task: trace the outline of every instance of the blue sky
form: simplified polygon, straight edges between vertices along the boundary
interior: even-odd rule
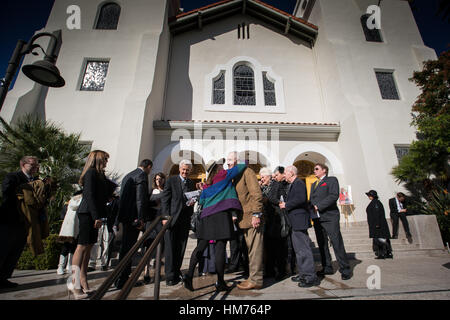
[[[52,7],[54,0],[1,0],[0,23],[0,78],[4,77],[9,60],[18,40],[21,39],[27,41],[31,38],[35,31],[44,27]],[[450,39],[450,24],[444,21],[436,15],[438,0],[416,0],[415,8],[413,12],[423,39],[426,45],[436,50],[438,55],[442,52],[449,49]],[[295,6],[296,0],[266,0],[265,2],[281,10],[291,13]],[[212,3],[219,1],[217,0],[181,0],[181,7],[185,9],[185,12]],[[75,0],[72,4],[77,4]]]

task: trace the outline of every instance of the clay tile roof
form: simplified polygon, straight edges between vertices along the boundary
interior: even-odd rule
[[[231,123],[252,124],[256,124],[279,125],[301,125],[306,126],[304,125],[311,126],[339,126],[339,124],[338,123],[334,123],[304,122],[288,122],[276,121],[272,122],[268,121],[247,121],[227,120],[166,120],[168,121],[182,123],[187,123],[192,122],[203,123],[201,122],[208,123]]]
[[[216,7],[229,2],[234,1],[235,0],[222,0],[193,10],[183,13],[177,15],[173,17],[169,18],[169,21],[175,21],[180,18],[191,15],[198,12],[203,11],[210,8]],[[296,17],[290,14],[272,6],[262,1],[258,0],[253,0],[253,1],[262,5],[285,16],[290,18],[301,23],[310,27],[316,30],[318,30],[317,26],[302,19],[298,17]]]

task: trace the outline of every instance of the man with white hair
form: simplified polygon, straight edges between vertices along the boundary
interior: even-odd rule
[[[286,181],[290,183],[287,195],[286,202],[280,202],[279,207],[287,210],[292,227],[292,231],[291,235],[293,247],[296,255],[299,275],[291,278],[294,282],[298,282],[298,287],[311,287],[319,284],[320,282],[316,275],[313,254],[310,245],[310,239],[308,235],[307,229],[311,227],[310,216],[307,197],[306,186],[304,182],[297,177],[297,168],[294,166],[288,166],[285,171],[286,173]]]
[[[165,234],[165,271],[166,283],[169,287],[175,285],[182,280],[182,275],[180,271],[186,247],[190,226],[190,222],[193,211],[193,203],[187,204],[187,200],[185,193],[195,190],[195,185],[188,177],[192,169],[192,163],[188,160],[182,160],[179,164],[179,175],[170,177],[167,181],[165,185],[161,200],[161,214],[171,216],[172,220]],[[167,220],[162,220],[163,225],[167,223]]]
[[[261,289],[263,285],[263,226],[262,212],[263,208],[262,199],[262,195],[256,175],[252,169],[247,167],[240,176],[234,179],[234,183],[238,197],[243,209],[240,213],[238,217],[239,226],[243,231],[248,250],[249,260],[249,275],[248,279],[238,284],[237,287],[242,290]],[[237,165],[238,158],[236,152],[231,152],[227,158],[227,163],[229,169]]]

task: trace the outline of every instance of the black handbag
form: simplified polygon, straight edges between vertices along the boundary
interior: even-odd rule
[[[291,223],[289,219],[288,215],[284,209],[281,209],[279,212],[281,224],[281,230],[280,234],[282,238],[287,237],[291,232],[291,227],[292,229]]]

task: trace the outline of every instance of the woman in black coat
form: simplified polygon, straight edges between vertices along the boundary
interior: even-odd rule
[[[105,151],[95,150],[90,153],[80,178],[79,184],[83,187],[82,200],[78,208],[77,213],[79,221],[79,227],[78,244],[73,257],[72,264],[72,281],[69,285],[69,289],[74,295],[76,299],[86,298],[88,293],[92,293],[87,282],[87,271],[91,248],[97,242],[98,230],[102,225],[102,219],[107,218],[107,209],[106,205],[116,186],[115,184],[107,179],[104,172],[106,167],[109,156]]]
[[[389,238],[390,240],[390,233],[388,225],[385,216],[385,212],[382,203],[378,200],[378,196],[376,190],[371,190],[365,194],[372,200],[366,208],[367,216],[367,220],[369,227],[369,237],[373,239],[373,247],[376,255],[376,259],[392,258],[391,248]]]

